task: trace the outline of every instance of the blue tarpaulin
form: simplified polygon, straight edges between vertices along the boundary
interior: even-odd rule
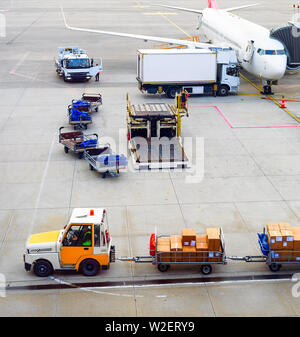
[[[87,120],[91,120],[91,117],[85,112],[83,112],[73,108],[72,110],[71,108],[71,120],[74,121]]]
[[[91,147],[95,147],[97,144],[98,140],[96,139],[90,139],[92,140],[87,140],[82,142],[82,143],[79,144],[79,147],[86,148]]]
[[[261,251],[264,256],[268,255],[270,250],[268,242],[267,235],[264,233],[257,233],[258,237],[258,242],[260,246]]]
[[[77,101],[72,103],[74,109],[75,108],[90,107],[91,103],[86,101],[79,100]]]
[[[102,163],[106,166],[110,167],[119,166],[127,166],[127,158],[123,155],[101,155],[103,156],[98,156],[96,159],[96,161]]]

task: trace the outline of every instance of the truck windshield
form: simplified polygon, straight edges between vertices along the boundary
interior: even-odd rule
[[[89,59],[69,59],[71,60],[67,60],[67,68],[70,69],[87,68],[91,67],[90,66],[90,62]]]

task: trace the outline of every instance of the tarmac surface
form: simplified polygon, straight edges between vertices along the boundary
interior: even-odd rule
[[[73,98],[80,98],[83,92],[101,92],[104,104],[93,117],[93,123],[88,129],[88,133],[97,132],[103,141],[108,140],[126,152],[126,92],[133,104],[147,102],[174,102],[163,96],[142,95],[137,89],[136,74],[136,49],[153,48],[153,43],[129,39],[65,30],[58,0],[47,1],[31,0],[21,1],[3,0],[1,19],[6,21],[6,37],[0,37],[0,145],[0,272],[5,278],[7,288],[4,297],[0,293],[0,316],[296,316],[300,315],[300,300],[297,291],[297,283],[292,281],[292,274],[299,272],[297,266],[285,267],[274,275],[264,263],[250,263],[231,261],[226,265],[215,266],[212,275],[215,279],[210,281],[200,273],[198,267],[174,267],[162,275],[153,265],[118,261],[92,279],[76,273],[55,273],[52,278],[40,279],[24,270],[23,259],[24,246],[29,234],[60,229],[66,225],[74,207],[105,207],[108,212],[110,230],[116,249],[117,257],[125,256],[148,255],[149,235],[156,230],[161,234],[179,234],[182,228],[194,228],[200,234],[209,226],[223,227],[227,256],[260,255],[256,234],[268,222],[288,222],[295,226],[300,225],[300,125],[297,120],[300,116],[299,102],[286,101],[287,110],[283,110],[271,101],[258,99],[257,89],[242,78],[239,95],[224,97],[189,97],[190,117],[182,119],[182,137],[193,140],[192,152],[199,151],[198,168],[204,166],[204,177],[198,181],[192,171],[154,172],[139,173],[130,169],[116,178],[102,179],[100,175],[89,169],[87,162],[64,152],[62,145],[58,143],[58,128],[67,125],[67,107]],[[115,0],[107,1],[88,0],[83,2],[62,0],[68,22],[72,26],[175,38],[197,35],[197,15],[150,6],[150,1]],[[95,58],[103,57],[103,69],[99,82],[66,83],[55,75],[54,60],[59,45],[79,45]],[[270,6],[266,0],[261,0],[261,6],[240,10],[241,16],[271,29],[291,20],[293,1],[279,0]],[[274,88],[275,97],[300,100],[300,72],[288,73]],[[187,0],[183,7],[200,9],[206,7],[206,1]],[[232,0],[219,0],[220,7],[231,7],[237,4]],[[168,5],[183,6],[179,0],[167,0]],[[259,80],[244,74],[257,85]],[[35,289],[27,289],[32,286],[40,286]]]

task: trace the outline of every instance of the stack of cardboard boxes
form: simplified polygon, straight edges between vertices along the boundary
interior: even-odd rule
[[[280,261],[300,261],[300,227],[293,227],[288,223],[268,223],[267,226],[267,231],[269,235],[269,242],[270,250],[276,252],[272,252],[272,257]]]
[[[217,262],[221,261],[222,252],[220,230],[219,228],[206,228],[206,235],[197,235],[194,229],[185,229],[182,229],[181,235],[172,235],[169,237],[162,237],[157,239],[158,262],[185,262],[189,263],[213,262]]]

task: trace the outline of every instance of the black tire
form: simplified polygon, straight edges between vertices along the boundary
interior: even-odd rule
[[[81,159],[83,158],[84,153],[83,152],[79,152],[78,154],[78,158]]]
[[[227,85],[221,85],[219,89],[218,90],[218,96],[222,96],[223,97],[228,95],[229,89]]]
[[[64,82],[67,82],[67,80],[65,76],[65,74],[63,74],[63,78]]]
[[[95,110],[95,112],[98,112],[98,107],[96,107]]]
[[[53,272],[53,268],[51,263],[49,261],[45,260],[38,260],[40,261],[36,261],[34,264],[33,270],[35,274],[39,277],[46,277],[50,276]]]
[[[159,271],[162,272],[167,272],[170,266],[166,264],[158,264],[158,266],[157,266]]]
[[[212,269],[211,265],[202,265],[200,269],[201,269],[202,274],[207,275],[211,274],[212,270]]]
[[[273,272],[276,272],[280,270],[281,269],[281,265],[280,264],[272,263],[269,265],[269,269]]]
[[[176,86],[170,86],[172,87],[168,87],[166,94],[168,98],[170,98],[174,99],[176,95],[177,92],[179,92],[180,88]]]
[[[80,266],[80,271],[84,274],[82,275],[89,276],[94,276],[98,273],[100,269],[100,265],[99,264],[96,260],[91,259],[87,259],[83,261]]]
[[[106,172],[102,173],[102,178],[105,179],[106,177]]]
[[[90,170],[93,171],[94,169],[94,168],[90,163],[89,167],[90,165]]]
[[[67,146],[64,147],[64,152],[67,153],[69,152],[69,150]]]

